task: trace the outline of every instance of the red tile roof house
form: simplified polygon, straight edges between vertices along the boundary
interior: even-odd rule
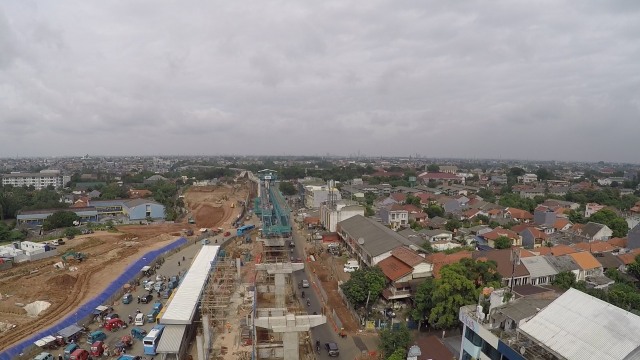
[[[459,262],[462,258],[472,258],[472,253],[468,251],[461,251],[452,254],[448,254],[440,252],[431,254],[426,256],[426,261],[431,264],[433,268],[432,273],[434,278],[440,278],[440,271],[443,266]]]
[[[473,258],[480,261],[494,260],[497,265],[497,270],[502,276],[502,281],[505,286],[510,286],[512,275],[514,286],[529,284],[530,274],[526,267],[521,262],[516,264],[514,268],[514,261],[517,255],[515,254],[518,249],[502,249],[500,250],[479,251],[473,252]]]
[[[462,181],[460,177],[454,174],[438,172],[429,173],[425,172],[418,175],[418,178],[425,183],[427,183],[431,180],[437,181],[441,181],[446,183]]]
[[[391,251],[391,256],[379,262],[378,265],[387,278],[388,282],[387,288],[383,290],[383,297],[387,300],[395,300],[409,298],[420,283],[426,278],[432,276],[433,265],[427,262],[424,257],[420,255],[416,252],[406,247],[400,247]]]
[[[522,237],[516,232],[498,227],[490,232],[482,234],[481,237],[485,239],[490,247],[495,248],[495,241],[498,237],[502,236],[506,236],[508,238],[512,240],[512,246],[522,246]]]
[[[504,218],[509,219],[511,219],[526,223],[532,221],[534,217],[531,213],[525,210],[514,208],[509,207],[504,210],[503,214]]]

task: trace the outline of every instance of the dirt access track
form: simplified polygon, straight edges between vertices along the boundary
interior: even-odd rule
[[[179,223],[148,225],[130,225],[118,227],[118,232],[98,232],[77,237],[58,247],[58,256],[31,262],[16,264],[13,268],[0,272],[0,322],[16,325],[13,329],[0,333],[0,353],[31,335],[55,324],[78,309],[83,304],[100,293],[123,272],[127,266],[138,259],[143,253],[163,247],[181,236],[181,230],[189,228],[195,230],[204,227],[222,227],[228,230],[242,207],[230,204],[242,200],[246,200],[248,193],[248,185],[221,185],[215,187],[191,188],[184,194],[187,207],[197,220],[195,225],[188,224],[186,218]],[[86,260],[79,262],[69,259],[67,269],[56,269],[53,265],[61,260],[61,255],[72,249],[86,254]],[[28,317],[26,312],[19,304],[25,305],[35,301],[45,301],[51,303],[50,307],[35,318]],[[218,197],[229,199],[218,203]]]

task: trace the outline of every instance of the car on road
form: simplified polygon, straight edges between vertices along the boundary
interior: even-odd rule
[[[52,354],[46,352],[42,352],[33,359],[36,360],[54,360],[54,358]]]
[[[153,298],[153,295],[149,294],[148,294],[141,297],[140,298],[141,303],[142,303],[146,304],[151,302]]]
[[[301,284],[302,288],[309,288],[310,285],[308,280],[304,279],[305,280],[301,280]]]
[[[232,234],[228,231],[224,233],[224,236],[227,237],[231,235]]]
[[[334,357],[340,356],[339,355],[339,350],[338,345],[334,342],[330,342],[325,344],[325,347],[327,351],[329,356]]]
[[[104,320],[107,321],[114,319],[119,318],[119,315],[115,313],[113,313],[109,314],[110,315],[105,316]]]

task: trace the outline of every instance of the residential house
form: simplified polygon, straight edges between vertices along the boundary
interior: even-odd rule
[[[545,245],[547,240],[547,236],[543,231],[536,227],[528,227],[519,233],[522,238],[522,246],[528,249],[535,249],[541,247]]]
[[[612,230],[606,225],[593,222],[589,222],[583,226],[574,226],[571,230],[574,234],[585,239],[585,240],[590,241],[600,240],[605,241],[611,238],[613,234]]]
[[[508,219],[512,219],[521,222],[529,222],[533,220],[533,215],[529,212],[528,211],[516,208],[508,207],[503,212],[503,214],[504,218]]]
[[[519,195],[523,198],[532,199],[539,196],[543,198],[546,194],[546,189],[542,188],[533,188],[531,189],[523,189],[519,191]]]
[[[627,237],[627,242],[628,246],[626,246],[630,249],[639,249],[640,247],[640,224],[634,227],[628,232]]]
[[[582,269],[573,258],[568,254],[563,255],[545,255],[546,260],[556,269],[558,273],[563,272],[572,272],[575,276],[577,280],[580,275]]]
[[[565,245],[560,244],[552,247],[542,247],[535,249],[535,252],[539,254],[539,255],[543,255],[560,256],[572,253],[579,251],[573,247]]]
[[[444,228],[448,221],[448,219],[442,217],[436,216],[436,217],[429,219],[425,221],[426,226],[432,229],[440,229]]]
[[[97,199],[101,196],[101,192],[97,190],[92,190],[86,194],[89,199]]]
[[[614,246],[614,247],[622,249],[623,248],[627,248],[627,244],[628,244],[627,238],[620,238],[614,237],[616,238],[612,238],[607,241],[610,245]]]
[[[560,200],[552,199],[546,199],[541,205],[549,207],[561,207],[565,209],[566,210],[576,210],[579,208],[580,204],[573,202]]]
[[[595,213],[605,208],[607,206],[594,203],[588,203],[585,205],[585,209],[584,218],[588,218]]]
[[[439,172],[435,172],[431,173],[427,172],[420,173],[418,177],[422,182],[426,184],[430,181],[438,181],[446,183],[461,181],[460,177],[454,174]]]
[[[617,249],[617,248],[607,242],[603,241],[593,241],[589,242],[583,242],[577,243],[572,246],[579,251],[587,251],[593,254],[598,253],[611,252]]]
[[[613,269],[617,270],[622,268],[624,264],[620,258],[616,255],[610,252],[603,252],[594,254],[595,259],[602,265],[603,271],[607,272],[606,271],[610,269]]]
[[[374,266],[379,262],[391,256],[391,251],[402,246],[417,247],[404,237],[396,232],[373,220],[360,215],[357,215],[337,223],[337,232],[351,254],[358,258],[359,262],[368,266]]]
[[[402,228],[408,226],[409,216],[408,212],[403,205],[398,204],[394,204],[386,207],[381,208],[379,212],[379,216],[383,224],[388,225],[393,229]]]
[[[414,289],[426,278],[432,276],[433,265],[427,262],[424,257],[408,247],[399,247],[391,251],[391,255],[377,264],[388,279],[388,285],[383,291],[382,296],[387,300],[396,300],[409,298],[413,293],[412,289]]]
[[[621,269],[625,271],[626,271],[626,267],[630,264],[634,262],[637,256],[640,255],[640,249],[632,249],[631,251],[619,254],[618,257],[622,263],[622,265]]]
[[[512,246],[522,246],[522,237],[518,234],[516,232],[498,227],[489,232],[482,234],[481,236],[486,242],[486,244],[492,248],[495,248],[495,240],[502,236],[509,238],[512,242]]]
[[[448,254],[441,252],[430,254],[426,256],[426,261],[432,265],[432,273],[434,278],[440,278],[440,271],[443,266],[451,264],[460,262],[461,259],[468,258],[470,259],[473,258],[473,253],[466,251],[459,251],[459,252]]]
[[[603,267],[590,252],[577,252],[575,253],[568,254],[576,263],[579,267],[579,271],[576,280],[578,281],[585,280],[586,277],[602,275],[603,271]]]
[[[441,173],[456,174],[458,171],[458,167],[456,166],[444,165],[446,166],[439,166],[439,170]]]
[[[453,233],[449,231],[436,229],[431,230],[429,229],[423,229],[419,231],[418,230],[418,234],[422,236],[425,240],[430,242],[443,241],[453,241]]]
[[[530,274],[529,284],[534,285],[543,285],[550,284],[554,279],[558,272],[546,259],[544,256],[534,256],[530,257],[522,257],[520,260]]]
[[[518,183],[527,184],[534,183],[538,182],[538,178],[536,174],[528,173],[521,176],[518,176],[517,179]]]
[[[553,229],[556,231],[566,231],[570,229],[572,225],[572,223],[566,218],[557,218],[553,225]]]
[[[530,274],[526,267],[518,259],[518,249],[499,249],[501,250],[477,251],[472,255],[475,260],[495,261],[497,265],[497,270],[502,277],[503,285],[510,286],[513,280],[514,286],[528,284],[530,278]]]

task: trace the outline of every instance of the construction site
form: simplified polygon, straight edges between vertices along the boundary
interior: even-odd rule
[[[250,187],[246,181],[230,185],[225,184],[211,187],[191,187],[183,194],[186,208],[196,221],[190,225],[187,218],[175,223],[118,226],[116,231],[101,231],[76,237],[57,247],[59,256],[17,264],[11,268],[0,272],[0,352],[25,338],[54,324],[75,312],[81,305],[101,292],[130,264],[149,251],[161,248],[188,233],[192,234],[202,227],[231,229],[241,210],[236,204],[247,201]]]
[[[277,177],[272,170],[262,170],[256,178],[252,173],[252,183],[257,184],[257,195],[253,203],[253,212],[260,224],[259,228],[248,236],[238,238],[224,247],[215,263],[201,301],[203,327],[198,332],[210,346],[205,348],[201,358],[208,359],[251,359],[254,352],[256,359],[313,359],[315,355],[309,333],[310,328],[327,323],[322,310],[310,315],[307,307],[303,307],[296,291],[297,285],[292,276],[294,272],[305,270],[305,262],[291,257],[292,225],[289,218],[290,212],[282,196],[275,186]]]

